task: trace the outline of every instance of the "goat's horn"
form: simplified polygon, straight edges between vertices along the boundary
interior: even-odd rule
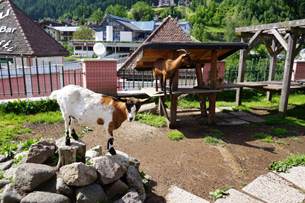
[[[178,49],[177,52],[181,51],[187,53],[185,54],[189,53],[184,49]]]

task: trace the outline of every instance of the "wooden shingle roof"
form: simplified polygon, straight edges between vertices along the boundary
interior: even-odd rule
[[[192,41],[191,37],[182,30],[178,24],[176,20],[169,16],[169,17],[165,18],[161,25],[152,32],[143,43],[143,44],[134,51],[123,64],[120,69],[131,69],[135,68],[137,62],[141,57],[141,51],[144,45],[145,44],[149,42],[192,42]]]
[[[1,22],[0,31],[0,55],[31,56],[43,57],[52,56],[64,56],[68,55],[67,50],[47,33],[37,24],[29,17],[25,14],[10,0],[2,0],[0,3],[0,24]]]

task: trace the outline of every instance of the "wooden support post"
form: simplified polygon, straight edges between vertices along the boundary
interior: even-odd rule
[[[271,57],[270,55],[270,60],[269,71],[268,80],[269,82],[273,80],[274,78],[276,66],[277,60],[277,55],[272,55]],[[272,93],[271,91],[267,91],[267,100],[270,101],[272,100]]]
[[[281,94],[281,96],[279,108],[279,112],[286,114],[288,105],[289,92],[290,90],[291,78],[293,69],[294,53],[296,45],[296,38],[294,34],[292,33],[290,33],[288,39],[288,47],[286,57],[284,73],[282,89]]]
[[[217,83],[218,67],[217,64],[217,51],[215,50],[213,50],[211,54],[211,63],[210,78],[210,84],[212,89],[216,89],[218,84]],[[216,103],[216,93],[212,93],[208,95],[209,103],[209,107],[208,122],[209,124],[213,124],[215,123]]]
[[[202,87],[204,86],[203,79],[203,74],[202,69],[203,65],[199,63],[197,63],[195,68],[196,72],[196,75],[198,87]]]
[[[164,102],[162,101],[164,101],[164,97],[162,96],[159,97],[158,106],[158,111],[160,116],[164,116],[164,111],[163,106]]]
[[[246,67],[246,59],[248,52],[249,51],[245,49],[241,49],[243,50],[240,50],[240,56],[239,65],[238,74],[237,83],[243,82],[244,80],[245,71]],[[241,101],[242,88],[240,87],[241,88],[237,88],[236,93],[236,105],[240,106],[242,102]],[[241,42],[245,42],[245,39],[243,38],[242,37]]]
[[[209,99],[209,109],[208,120],[208,124],[215,124],[216,120],[215,121],[216,115],[215,116],[216,110],[216,93],[211,93],[211,95],[210,93],[208,97]]]
[[[174,128],[176,127],[177,115],[177,109],[178,95],[171,95],[171,100],[170,115],[170,121],[169,128],[173,129]]]

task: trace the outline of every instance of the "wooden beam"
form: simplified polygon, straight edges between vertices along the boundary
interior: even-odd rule
[[[218,84],[217,83],[218,69],[217,56],[217,52],[216,50],[212,50],[211,55],[211,66],[209,75],[210,87],[212,89],[216,89]]]
[[[292,27],[298,27],[305,26],[305,19],[299,19],[301,20],[296,20],[283,22],[267,24],[256,25],[252,26],[243,27],[239,27],[235,29],[235,32],[239,33],[248,32],[256,32],[260,30],[266,30],[282,28],[289,29]]]
[[[260,31],[262,30],[258,31],[253,35],[249,41],[248,45],[248,49],[250,50],[258,43],[259,37],[262,31]]]
[[[197,63],[195,68],[196,72],[196,75],[198,87],[203,87],[204,85],[203,78],[203,74],[202,70],[203,66],[201,63]]]
[[[176,127],[177,115],[177,109],[178,95],[171,95],[170,98],[171,96],[170,100],[171,98],[170,116],[170,121],[169,128],[173,129],[174,128]]]
[[[273,54],[275,55],[270,55],[270,63],[269,68],[268,81],[272,81],[274,78],[276,68],[277,60],[277,55]],[[270,101],[272,100],[272,93],[271,91],[267,91],[267,100]],[[276,46],[275,45],[275,43],[273,43],[272,47]]]
[[[244,78],[246,66],[246,59],[248,52],[246,49],[243,49],[241,50],[240,51],[239,67],[238,72],[237,83],[244,82]],[[236,93],[236,103],[237,105],[241,105],[241,96],[242,88],[237,88]],[[241,41],[244,42],[244,38],[242,38]]]
[[[288,105],[288,100],[290,88],[291,80],[292,73],[293,69],[294,53],[296,45],[296,37],[291,33],[288,38],[288,52],[287,50],[285,65],[283,82],[281,94],[281,96],[279,108],[279,112],[286,114]]]
[[[276,29],[272,29],[272,32],[275,37],[286,51],[288,51],[288,45],[286,41],[283,37]]]

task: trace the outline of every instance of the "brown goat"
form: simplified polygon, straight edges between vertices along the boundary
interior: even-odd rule
[[[164,95],[166,95],[166,80],[169,79],[170,83],[170,94],[172,94],[172,86],[173,80],[179,68],[184,65],[189,65],[191,62],[190,54],[184,49],[180,49],[176,51],[179,52],[181,51],[185,53],[179,55],[176,59],[159,59],[154,63],[153,74],[154,78],[156,81],[156,90],[158,93],[158,77],[160,78],[161,88],[162,91],[164,91]]]

